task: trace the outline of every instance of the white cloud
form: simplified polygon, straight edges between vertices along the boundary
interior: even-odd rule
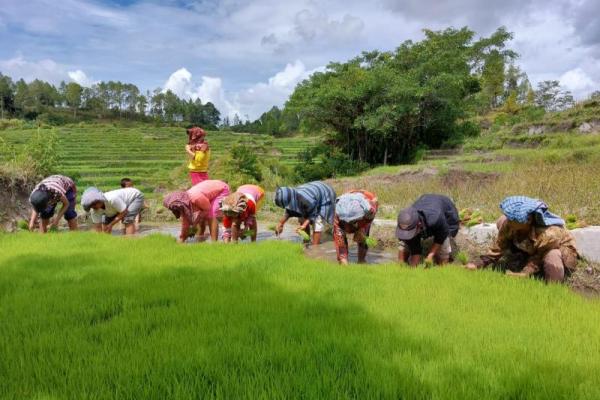
[[[201,77],[201,83],[197,84],[192,81],[192,74],[185,68],[180,68],[169,76],[163,87],[163,91],[170,90],[181,98],[194,99],[200,98],[203,103],[212,102],[222,114],[224,116],[232,116],[236,114],[240,114],[240,111],[229,102],[226,97],[222,86],[222,80],[219,78],[204,76]]]
[[[582,97],[582,95],[587,94],[593,90],[597,85],[586,73],[582,68],[575,68],[564,73],[560,78],[561,85],[567,89],[571,91],[578,97]]]
[[[86,87],[90,87],[96,83],[98,82],[96,81],[95,81],[87,76],[83,71],[78,69],[78,70],[68,72],[68,75],[71,80],[77,83],[82,86]]]
[[[299,59],[293,63],[288,63],[283,70],[271,77],[265,82],[258,82],[245,89],[230,93],[226,93],[221,77],[214,77],[202,76],[199,84],[195,83],[191,73],[185,68],[181,68],[170,75],[163,87],[163,91],[170,90],[182,98],[201,99],[203,103],[210,101],[221,111],[222,115],[232,117],[236,114],[242,118],[247,117],[252,120],[256,119],[264,112],[268,110],[274,105],[279,106],[283,105],[298,83],[307,78],[314,72],[324,70],[323,66],[309,71]]]
[[[31,81],[35,79],[39,79],[56,84],[63,80],[67,77],[66,66],[58,63],[50,59],[44,59],[37,61],[28,61],[23,56],[19,55],[13,58],[5,60],[0,60],[0,71],[4,74],[10,76],[15,80],[22,79],[26,81]]]

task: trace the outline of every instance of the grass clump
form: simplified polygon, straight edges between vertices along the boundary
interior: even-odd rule
[[[357,266],[341,269],[327,263],[304,258],[300,246],[278,241],[245,247],[243,252],[222,244],[185,246],[160,235],[131,241],[87,232],[40,236],[29,233],[0,236],[0,393],[3,398],[185,399],[190,398],[441,398],[474,399],[600,398],[600,303],[586,300],[558,285],[546,285],[538,281],[513,279],[491,271],[472,272],[457,268],[409,269],[395,265],[366,268]]]

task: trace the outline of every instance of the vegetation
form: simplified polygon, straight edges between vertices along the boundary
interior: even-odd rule
[[[600,342],[600,304],[583,299],[562,286],[509,278],[490,271],[472,272],[453,267],[413,270],[394,266],[342,268],[303,257],[299,246],[283,242],[267,242],[256,246],[238,245],[238,252],[225,245],[182,246],[161,235],[131,241],[90,233],[45,235],[24,233],[0,236],[0,294],[0,398],[85,398],[152,399],[201,397],[242,398],[337,397],[370,398],[598,398],[600,391]]]

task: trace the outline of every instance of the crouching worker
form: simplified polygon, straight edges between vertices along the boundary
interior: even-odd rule
[[[499,232],[496,240],[487,253],[481,256],[481,260],[475,264],[467,264],[470,269],[482,268],[498,263],[502,258],[508,263],[506,274],[520,277],[539,276],[550,282],[560,282],[564,280],[566,274],[573,272],[577,266],[578,254],[574,236],[564,227],[565,223],[561,218],[549,212],[546,204],[539,200],[521,196],[514,196],[504,199],[500,206],[503,214],[497,222]]]
[[[400,211],[397,221],[396,237],[400,240],[398,258],[401,263],[408,263],[412,266],[418,265],[421,261],[424,240],[433,237],[433,244],[426,254],[425,264],[446,264],[450,259],[452,250],[451,245],[451,239],[457,235],[459,228],[459,217],[458,212],[452,200],[445,196],[433,194],[425,194],[415,201],[412,206]]]
[[[217,180],[206,180],[194,186],[190,189],[186,191],[180,191],[169,194],[164,198],[163,205],[172,212],[177,219],[181,219],[181,231],[179,239],[181,243],[185,242],[190,235],[190,228],[196,228],[208,220],[211,238],[214,243],[218,240],[218,218],[222,215],[219,208],[221,202],[229,193],[229,186],[224,182]],[[203,232],[199,231],[198,234],[203,236]]]
[[[246,235],[250,236],[252,242],[256,241],[258,225],[256,219],[256,214],[260,207],[265,193],[261,187],[249,184],[240,186],[237,191],[224,198],[221,203],[220,209],[224,216],[223,221],[224,230],[223,239],[226,243],[232,241],[237,242],[240,237],[243,239]],[[243,231],[241,226],[243,222],[244,226]]]
[[[29,200],[33,208],[31,214],[29,225],[29,230],[34,230],[38,216],[41,220],[40,227],[40,232],[44,233],[48,231],[48,227],[56,229],[62,217],[66,220],[70,230],[77,230],[77,214],[75,210],[76,202],[76,186],[74,182],[71,178],[60,175],[53,175],[46,178],[36,185],[30,196]],[[51,222],[51,220],[55,213],[56,207],[61,202],[61,207],[56,216]]]
[[[358,244],[358,263],[365,263],[368,250],[367,238],[369,237],[371,224],[375,217],[378,207],[378,201],[374,194],[367,191],[352,191],[342,195],[336,200],[335,213],[333,227],[333,234],[337,255],[337,259],[340,264],[344,265],[348,265],[348,245],[347,234],[353,234],[353,240]]]
[[[85,211],[90,213],[91,219],[96,231],[100,232],[111,233],[113,228],[118,222],[122,222],[125,226],[125,235],[132,235],[136,233],[136,228],[135,221],[137,216],[141,211],[144,206],[144,196],[142,192],[135,188],[124,188],[111,191],[105,193],[94,187],[90,187],[82,194],[81,204]]]
[[[281,235],[284,225],[288,219],[294,217],[298,218],[300,225],[296,232],[303,232],[310,237],[311,229],[311,224],[313,228],[312,245],[318,245],[326,223],[332,224],[334,213],[336,195],[334,189],[330,186],[320,181],[316,181],[301,185],[295,188],[287,187],[278,188],[275,195],[275,203],[278,207],[286,209],[284,215],[276,227],[276,233]]]

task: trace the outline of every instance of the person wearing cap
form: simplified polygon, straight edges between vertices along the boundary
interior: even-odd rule
[[[61,218],[66,220],[70,230],[77,230],[77,214],[75,210],[76,200],[76,186],[74,182],[71,178],[61,175],[53,175],[44,179],[36,185],[31,194],[29,199],[32,209],[29,225],[29,230],[33,230],[38,217],[41,219],[40,228],[40,232],[45,233],[49,227],[57,228]],[[54,219],[50,222],[55,213],[56,207],[60,201],[62,206]]]
[[[320,239],[326,223],[332,224],[333,222],[336,194],[333,188],[325,182],[315,181],[298,186],[297,188],[287,187],[283,187],[277,188],[275,195],[275,203],[278,207],[286,209],[284,215],[276,227],[276,233],[280,235],[285,224],[292,217],[298,218],[300,225],[297,229],[297,232],[305,231],[310,237],[310,227],[313,226],[312,244],[316,245],[320,244]]]
[[[506,267],[506,274],[521,277],[539,276],[550,282],[562,282],[565,277],[576,269],[579,257],[574,236],[566,229],[564,220],[548,211],[548,207],[543,201],[523,196],[513,196],[505,198],[500,205],[503,215],[497,220],[497,226],[499,231],[496,239],[486,254],[482,255],[477,263],[468,263],[467,268],[472,269],[483,268],[497,264],[503,259]]]
[[[111,233],[113,228],[118,222],[122,222],[125,226],[125,235],[132,235],[136,233],[135,219],[144,206],[144,196],[142,192],[135,188],[131,187],[114,190],[105,193],[94,187],[90,187],[82,194],[81,204],[85,211],[90,213],[91,219],[96,231],[100,232]]]
[[[347,234],[353,234],[353,240],[358,244],[358,263],[365,263],[368,250],[367,239],[370,233],[370,228],[378,209],[378,201],[376,195],[370,192],[363,190],[354,190],[340,196],[336,201],[333,229],[333,236],[336,249],[337,257],[338,262],[343,265],[348,265],[348,245]]]
[[[224,231],[223,236],[223,240],[227,243],[232,241],[237,243],[239,238],[244,236],[242,233],[242,222],[244,225],[244,232],[249,234],[252,242],[256,242],[258,225],[256,218],[256,214],[262,204],[262,201],[265,195],[264,189],[257,185],[247,184],[239,187],[235,192],[230,194],[221,201],[220,209],[224,216],[223,221]]]
[[[450,238],[454,238],[458,234],[460,220],[457,209],[451,199],[443,195],[431,194],[425,194],[415,201],[413,205],[400,211],[397,220],[396,235],[400,242],[398,258],[400,262],[407,262],[413,267],[420,263],[423,250],[422,240],[433,237],[433,245],[426,255],[425,262],[429,264],[435,263],[444,264],[449,261],[451,253],[451,245]]]
[[[210,149],[208,143],[205,139],[206,133],[201,127],[193,127],[188,129],[187,128],[188,139],[188,143],[185,148],[190,160],[188,164],[189,175],[193,186],[194,185],[209,179],[208,172],[208,168],[210,157]]]
[[[190,228],[200,226],[204,221],[208,221],[210,230],[211,240],[215,243],[218,239],[218,220],[222,215],[220,208],[221,201],[230,193],[229,186],[225,182],[218,180],[206,180],[194,186],[186,191],[180,191],[171,193],[166,196],[163,201],[164,207],[170,210],[176,218],[181,220],[181,230],[179,240],[181,243],[185,242],[190,235]],[[203,237],[204,232],[198,230],[198,238]]]

